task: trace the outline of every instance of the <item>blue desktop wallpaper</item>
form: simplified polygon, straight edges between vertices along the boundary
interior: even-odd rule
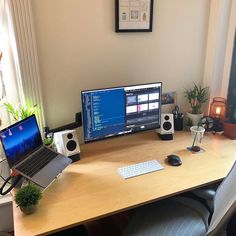
[[[26,155],[30,153],[42,144],[42,140],[41,137],[36,121],[35,117],[34,116],[12,126],[8,129],[6,129],[0,133],[1,139],[10,168],[16,163],[23,159]]]
[[[83,112],[84,120],[83,118],[84,126],[84,134],[85,141],[95,140],[96,139],[103,138],[109,135],[114,135],[125,130],[125,92],[123,88],[121,89],[114,89],[106,90],[91,92],[84,93],[83,96],[84,103],[83,104]]]

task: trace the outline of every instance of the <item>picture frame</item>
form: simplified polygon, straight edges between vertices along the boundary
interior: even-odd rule
[[[153,10],[154,0],[115,0],[115,31],[118,32],[152,32],[153,20]]]

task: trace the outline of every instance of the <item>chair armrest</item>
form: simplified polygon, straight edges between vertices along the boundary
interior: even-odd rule
[[[214,189],[202,188],[204,189],[197,189],[192,191],[192,192],[194,195],[207,201],[212,200],[213,200],[214,197],[216,192]]]
[[[204,187],[194,190],[191,191],[192,194],[199,198],[203,200],[210,211],[212,213],[213,213],[214,207],[214,197],[217,189],[220,183],[217,183],[212,185]]]

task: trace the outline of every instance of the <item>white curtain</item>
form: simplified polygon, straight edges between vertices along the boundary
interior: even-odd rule
[[[32,16],[31,4],[30,0],[1,0],[1,14],[2,18],[1,20],[0,35],[2,43],[3,53],[3,76],[6,87],[7,100],[14,103],[20,102],[24,104],[34,105],[37,104],[37,118],[41,132],[44,125],[44,118],[43,105],[40,81],[38,61],[36,42],[34,30],[34,26]]]
[[[4,81],[7,98],[11,103],[16,103],[20,102],[20,98],[17,80],[17,64],[14,58],[15,58],[16,49],[15,45],[14,36],[11,18],[9,14],[9,7],[8,2],[4,0],[0,0],[0,48],[3,54],[1,62],[1,74]],[[0,114],[2,122],[1,128],[8,126],[8,117],[1,100],[0,105]],[[9,168],[5,161],[0,164],[0,175],[6,178],[9,174]],[[2,146],[0,148],[0,162],[4,156]],[[0,185],[4,182],[0,179]]]
[[[12,19],[11,20],[9,1],[1,0],[0,5],[0,17],[1,15],[0,22],[0,47],[2,51],[3,55],[1,63],[2,69],[3,80],[4,80],[7,97],[8,100],[13,103],[17,103],[21,101],[23,97],[21,93],[20,94],[21,89],[19,67],[17,50],[16,49],[16,44],[14,34]]]
[[[211,98],[216,97],[223,97],[227,98],[228,86],[229,81],[232,58],[235,31],[236,23],[236,0],[211,0],[210,2],[211,6],[209,19],[209,23],[207,40],[206,55],[204,77],[203,82],[205,86],[210,86]]]

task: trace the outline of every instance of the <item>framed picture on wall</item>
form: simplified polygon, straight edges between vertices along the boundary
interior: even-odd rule
[[[153,1],[155,0],[115,0],[115,28],[116,32],[152,32],[153,12]]]

